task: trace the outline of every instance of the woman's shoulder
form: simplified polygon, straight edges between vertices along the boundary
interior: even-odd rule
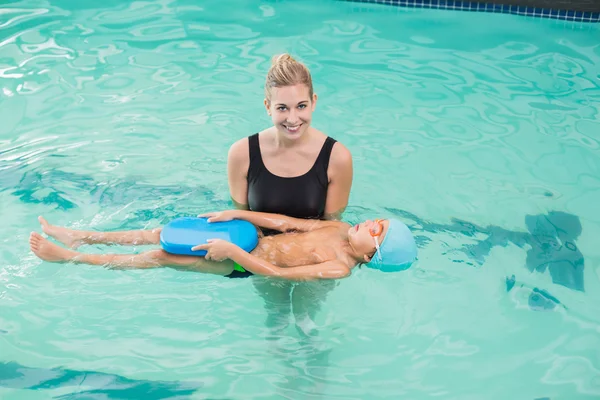
[[[338,141],[336,141],[332,149],[332,158],[336,159],[338,161],[344,163],[351,162],[352,160],[352,155],[349,149],[342,143]]]
[[[268,142],[274,136],[271,128],[267,128],[267,129],[260,131],[239,139],[232,144],[229,149],[229,158],[239,158],[248,159],[249,155],[250,141],[252,137],[257,137],[261,142]]]
[[[352,155],[349,149],[340,141],[334,137],[329,135],[326,133],[313,127],[310,128],[313,129],[313,136],[314,140],[325,144],[328,139],[333,141],[333,143],[329,157],[329,171],[334,173],[340,171],[347,172],[352,170]]]
[[[330,161],[329,163],[331,167],[336,168],[346,169],[352,167],[352,154],[348,147],[338,140],[330,136],[327,136],[336,141],[333,145],[331,150]]]
[[[333,148],[334,150],[342,155],[351,155],[348,149],[340,140],[333,136],[327,134],[327,133],[313,127],[310,128],[313,130],[313,137],[315,141],[321,141],[329,139],[334,141]]]
[[[249,161],[249,137],[246,137],[239,139],[232,144],[231,145],[228,151],[228,162],[229,164],[233,163],[237,164],[247,162]]]

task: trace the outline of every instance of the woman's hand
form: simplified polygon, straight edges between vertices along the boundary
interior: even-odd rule
[[[220,239],[209,239],[206,244],[203,244],[192,247],[191,251],[203,250],[208,251],[204,257],[207,260],[219,261],[223,261],[227,259],[230,259],[237,246],[227,241]]]
[[[198,217],[203,218],[201,217],[208,218],[208,223],[215,222],[220,222],[229,221],[236,218],[237,217],[236,212],[237,214],[237,210],[225,210],[227,211],[215,212],[211,212],[198,215]]]

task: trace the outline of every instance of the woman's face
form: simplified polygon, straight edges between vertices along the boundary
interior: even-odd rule
[[[303,84],[289,86],[272,88],[270,102],[265,98],[265,106],[272,119],[273,124],[284,137],[294,140],[301,137],[304,133],[308,131],[317,99],[316,93],[310,98],[309,88]]]

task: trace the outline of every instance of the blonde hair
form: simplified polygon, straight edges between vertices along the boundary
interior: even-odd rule
[[[309,69],[302,63],[297,61],[287,53],[283,53],[272,58],[272,64],[267,74],[265,85],[265,97],[270,103],[271,97],[271,91],[273,87],[281,87],[290,86],[298,84],[305,84],[309,89],[309,94],[311,101],[313,96],[313,88],[311,75]]]

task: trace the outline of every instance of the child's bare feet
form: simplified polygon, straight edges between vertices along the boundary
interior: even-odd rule
[[[34,254],[45,261],[56,262],[63,262],[68,261],[75,257],[77,253],[59,246],[50,242],[39,234],[35,232],[32,232],[29,239],[30,247]]]
[[[75,249],[85,243],[81,238],[77,238],[74,230],[49,224],[43,217],[39,216],[38,219],[41,225],[43,232],[70,248]]]

